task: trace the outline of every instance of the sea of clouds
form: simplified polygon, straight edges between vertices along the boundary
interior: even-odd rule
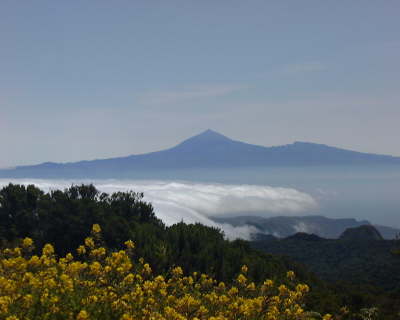
[[[257,232],[256,228],[248,225],[237,227],[227,224],[215,223],[210,217],[242,215],[246,214],[267,217],[282,215],[303,215],[318,207],[316,200],[308,194],[295,189],[245,184],[238,185],[211,183],[195,183],[183,181],[141,181],[97,180],[92,181],[84,180],[75,181],[67,180],[13,179],[9,180],[2,179],[0,183],[0,187],[13,183],[26,185],[33,184],[45,191],[69,188],[72,184],[93,183],[101,192],[112,193],[118,191],[127,191],[144,192],[144,200],[151,202],[157,215],[167,226],[183,221],[187,223],[194,223],[199,222],[205,225],[222,229],[229,240],[237,238],[250,239],[251,235]]]

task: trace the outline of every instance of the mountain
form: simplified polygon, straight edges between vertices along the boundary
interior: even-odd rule
[[[226,223],[236,227],[239,226],[250,225],[259,230],[259,234],[254,235],[258,239],[267,239],[266,234],[272,240],[271,236],[278,238],[284,238],[299,233],[315,234],[317,236],[330,239],[335,239],[341,237],[347,228],[348,234],[352,234],[353,228],[363,226],[359,231],[360,233],[369,227],[376,229],[379,234],[378,239],[381,233],[384,239],[393,239],[400,233],[399,229],[377,225],[373,226],[366,220],[359,221],[355,219],[349,218],[335,219],[322,216],[282,216],[266,218],[255,216],[239,216],[235,217],[212,217],[213,220],[220,223]]]
[[[383,240],[383,237],[375,227],[370,225],[364,225],[357,227],[353,228],[349,228],[344,231],[340,237],[341,240],[356,241],[362,241],[379,240]]]
[[[310,234],[302,232],[299,232],[287,238],[288,239],[292,240],[305,241],[322,241],[325,239],[314,234]]]
[[[325,165],[343,165],[400,164],[400,157],[364,153],[341,149],[325,145],[305,142],[297,142],[287,145],[268,147],[259,146],[233,140],[212,130],[208,130],[186,140],[172,148],[151,153],[106,159],[83,161],[68,163],[56,163],[50,162],[29,166],[20,166],[10,170],[0,170],[0,177],[66,178],[117,178],[135,176],[135,174],[146,172],[163,171],[174,169],[255,167],[276,166],[302,166]]]

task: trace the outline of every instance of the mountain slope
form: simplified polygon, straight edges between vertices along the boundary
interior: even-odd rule
[[[11,170],[0,170],[0,177],[32,177],[47,178],[51,177],[66,178],[95,178],[118,177],[137,172],[192,168],[224,168],[264,166],[340,165],[363,164],[400,164],[400,158],[391,156],[363,153],[346,150],[315,143],[297,142],[287,145],[272,147],[266,147],[249,144],[231,139],[211,130],[208,130],[186,140],[172,148],[156,152],[115,158],[67,163],[53,163],[49,162],[32,166],[21,166]]]
[[[341,240],[352,241],[362,241],[379,240],[383,240],[383,237],[375,227],[370,225],[362,225],[362,226],[351,228],[346,229],[340,237]]]
[[[220,217],[212,217],[212,220],[221,223],[226,223],[236,227],[246,225],[250,225],[258,229],[260,233],[255,236],[260,239],[265,238],[266,235],[272,235],[278,238],[283,238],[294,235],[299,232],[305,232],[309,234],[314,234],[327,239],[335,239],[340,237],[345,230],[352,230],[357,227],[364,226],[363,231],[368,226],[376,228],[381,235],[386,239],[394,239],[400,230],[393,228],[381,226],[373,226],[367,221],[363,220],[359,221],[355,219],[349,218],[334,219],[321,216],[313,216],[280,216],[267,218],[254,216]]]
[[[343,232],[348,236],[343,236],[338,239],[324,239],[314,235],[310,235],[299,233],[284,239],[271,239],[252,242],[253,247],[263,251],[267,253],[287,256],[298,262],[302,263],[323,279],[334,282],[341,281],[349,282],[355,284],[360,283],[377,286],[389,290],[400,290],[400,279],[398,272],[400,265],[400,261],[399,257],[393,254],[393,250],[399,246],[397,240],[383,240],[378,236],[364,235],[365,227],[359,227]],[[368,225],[368,230],[371,231],[373,227]],[[355,229],[361,228],[362,237],[359,230]],[[375,229],[375,234],[379,234]]]

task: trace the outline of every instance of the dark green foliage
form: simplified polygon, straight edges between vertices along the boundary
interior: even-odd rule
[[[286,281],[285,275],[287,270],[294,270],[300,281],[310,284],[311,290],[306,306],[316,311],[334,313],[345,304],[356,314],[363,307],[378,306],[385,319],[396,319],[394,309],[398,303],[399,293],[388,294],[373,287],[342,284],[330,285],[320,280],[302,266],[285,257],[264,253],[252,248],[251,243],[243,240],[227,241],[220,230],[198,224],[189,225],[182,223],[167,227],[156,217],[152,205],[143,200],[143,194],[132,192],[118,192],[111,195],[99,192],[93,185],[73,186],[63,191],[58,190],[45,193],[32,185],[27,187],[11,184],[0,190],[0,241],[5,244],[14,242],[19,238],[32,237],[39,249],[44,243],[53,243],[58,254],[73,253],[89,233],[93,224],[100,224],[102,228],[102,239],[106,247],[112,250],[118,249],[125,240],[132,239],[136,244],[135,253],[137,257],[143,257],[157,273],[167,273],[175,265],[183,267],[186,273],[197,271],[209,274],[222,281],[228,281],[236,276],[242,265],[246,264],[249,268],[249,277],[258,283],[268,278],[282,282]],[[325,243],[325,240],[311,241],[301,241],[294,239],[293,248],[300,242],[300,246],[293,250],[302,251],[309,256],[323,256],[323,250],[329,250],[329,244],[316,249],[311,243]],[[336,268],[337,260],[327,260],[324,266],[325,270]],[[344,244],[337,254],[338,258],[353,248]],[[262,244],[258,242],[257,246],[268,251]],[[385,275],[391,280],[396,275]],[[361,275],[355,280],[364,279],[365,275]],[[388,259],[382,255],[377,259]],[[380,279],[385,279],[383,273]]]
[[[235,277],[240,269],[241,266],[245,264],[249,267],[249,274],[250,278],[258,282],[262,281],[268,278],[283,279],[287,270],[299,268],[294,264],[275,256],[259,252],[251,248],[249,242],[242,240],[236,240],[232,242],[225,240],[222,233],[217,229],[198,224],[187,225],[183,223],[179,223],[166,229],[166,251],[171,250],[167,266],[176,265],[182,266],[186,270],[190,272],[195,271],[200,271],[215,276],[218,280],[227,281]]]
[[[250,276],[259,282],[267,277],[283,277],[288,267],[275,257],[251,249],[248,242],[239,240],[232,242],[226,241],[220,230],[199,224],[189,225],[182,223],[167,227],[155,215],[152,205],[142,200],[144,194],[132,192],[118,192],[111,195],[101,193],[92,185],[73,186],[63,191],[57,190],[46,194],[35,187],[10,184],[0,191],[0,219],[1,223],[0,238],[9,242],[15,239],[28,236],[33,238],[38,248],[47,243],[53,243],[57,253],[61,255],[72,252],[84,241],[94,223],[101,224],[103,241],[108,248],[118,249],[125,240],[132,239],[136,244],[135,254],[149,262],[157,272],[166,272],[172,265],[179,265],[187,272],[200,271],[214,276],[219,280],[225,281],[234,277],[243,264],[248,264],[250,271]]]
[[[164,229],[164,224],[155,216],[152,206],[142,200],[143,194],[131,192],[109,194],[101,193],[92,185],[73,186],[63,191],[55,191],[45,194],[34,186],[25,186],[9,184],[0,191],[0,238],[8,241],[27,236],[32,237],[39,247],[48,242],[54,244],[56,251],[60,254],[71,252],[82,242],[93,224],[97,223],[103,226],[105,242],[111,247],[115,247],[130,237],[137,230],[142,230],[145,225],[150,225],[155,229]]]
[[[355,241],[376,240],[383,240],[383,237],[375,227],[370,225],[361,225],[361,226],[354,228],[349,228],[344,231],[340,237],[340,239],[350,241]]]
[[[313,240],[304,236],[297,235],[289,237],[285,239],[270,241],[258,241],[253,243],[253,247],[272,254],[287,255],[296,261],[301,262],[323,279],[331,282],[344,281],[354,284],[364,284],[376,286],[386,290],[390,290],[400,292],[400,258],[393,254],[393,250],[396,246],[396,240],[372,240],[368,237],[363,240],[357,238],[351,237],[348,231],[345,238],[336,240],[320,238]],[[350,237],[350,240],[346,240],[346,237]],[[371,225],[366,227],[373,228]],[[356,237],[360,236],[357,232]]]
[[[397,319],[400,311],[400,256],[394,255],[396,240],[372,240],[367,237],[365,240],[326,239],[311,235],[297,234],[288,238],[253,242],[252,246],[264,252],[276,255],[285,256],[306,265],[308,269],[327,282],[324,289],[319,286],[315,287],[309,298],[308,302],[314,309],[329,312],[333,304],[340,306],[347,306],[353,313],[357,313],[360,309],[377,305],[382,319]],[[363,319],[361,318],[349,318],[353,319]]]

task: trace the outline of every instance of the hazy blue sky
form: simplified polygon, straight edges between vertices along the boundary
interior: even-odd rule
[[[68,161],[118,156],[157,150],[172,146],[181,140],[206,129],[211,128],[235,139],[266,146],[290,143],[296,140],[318,142],[363,151],[400,155],[399,133],[400,111],[400,1],[207,1],[131,1],[53,1],[29,1],[1,0],[0,8],[0,166],[55,161]]]

